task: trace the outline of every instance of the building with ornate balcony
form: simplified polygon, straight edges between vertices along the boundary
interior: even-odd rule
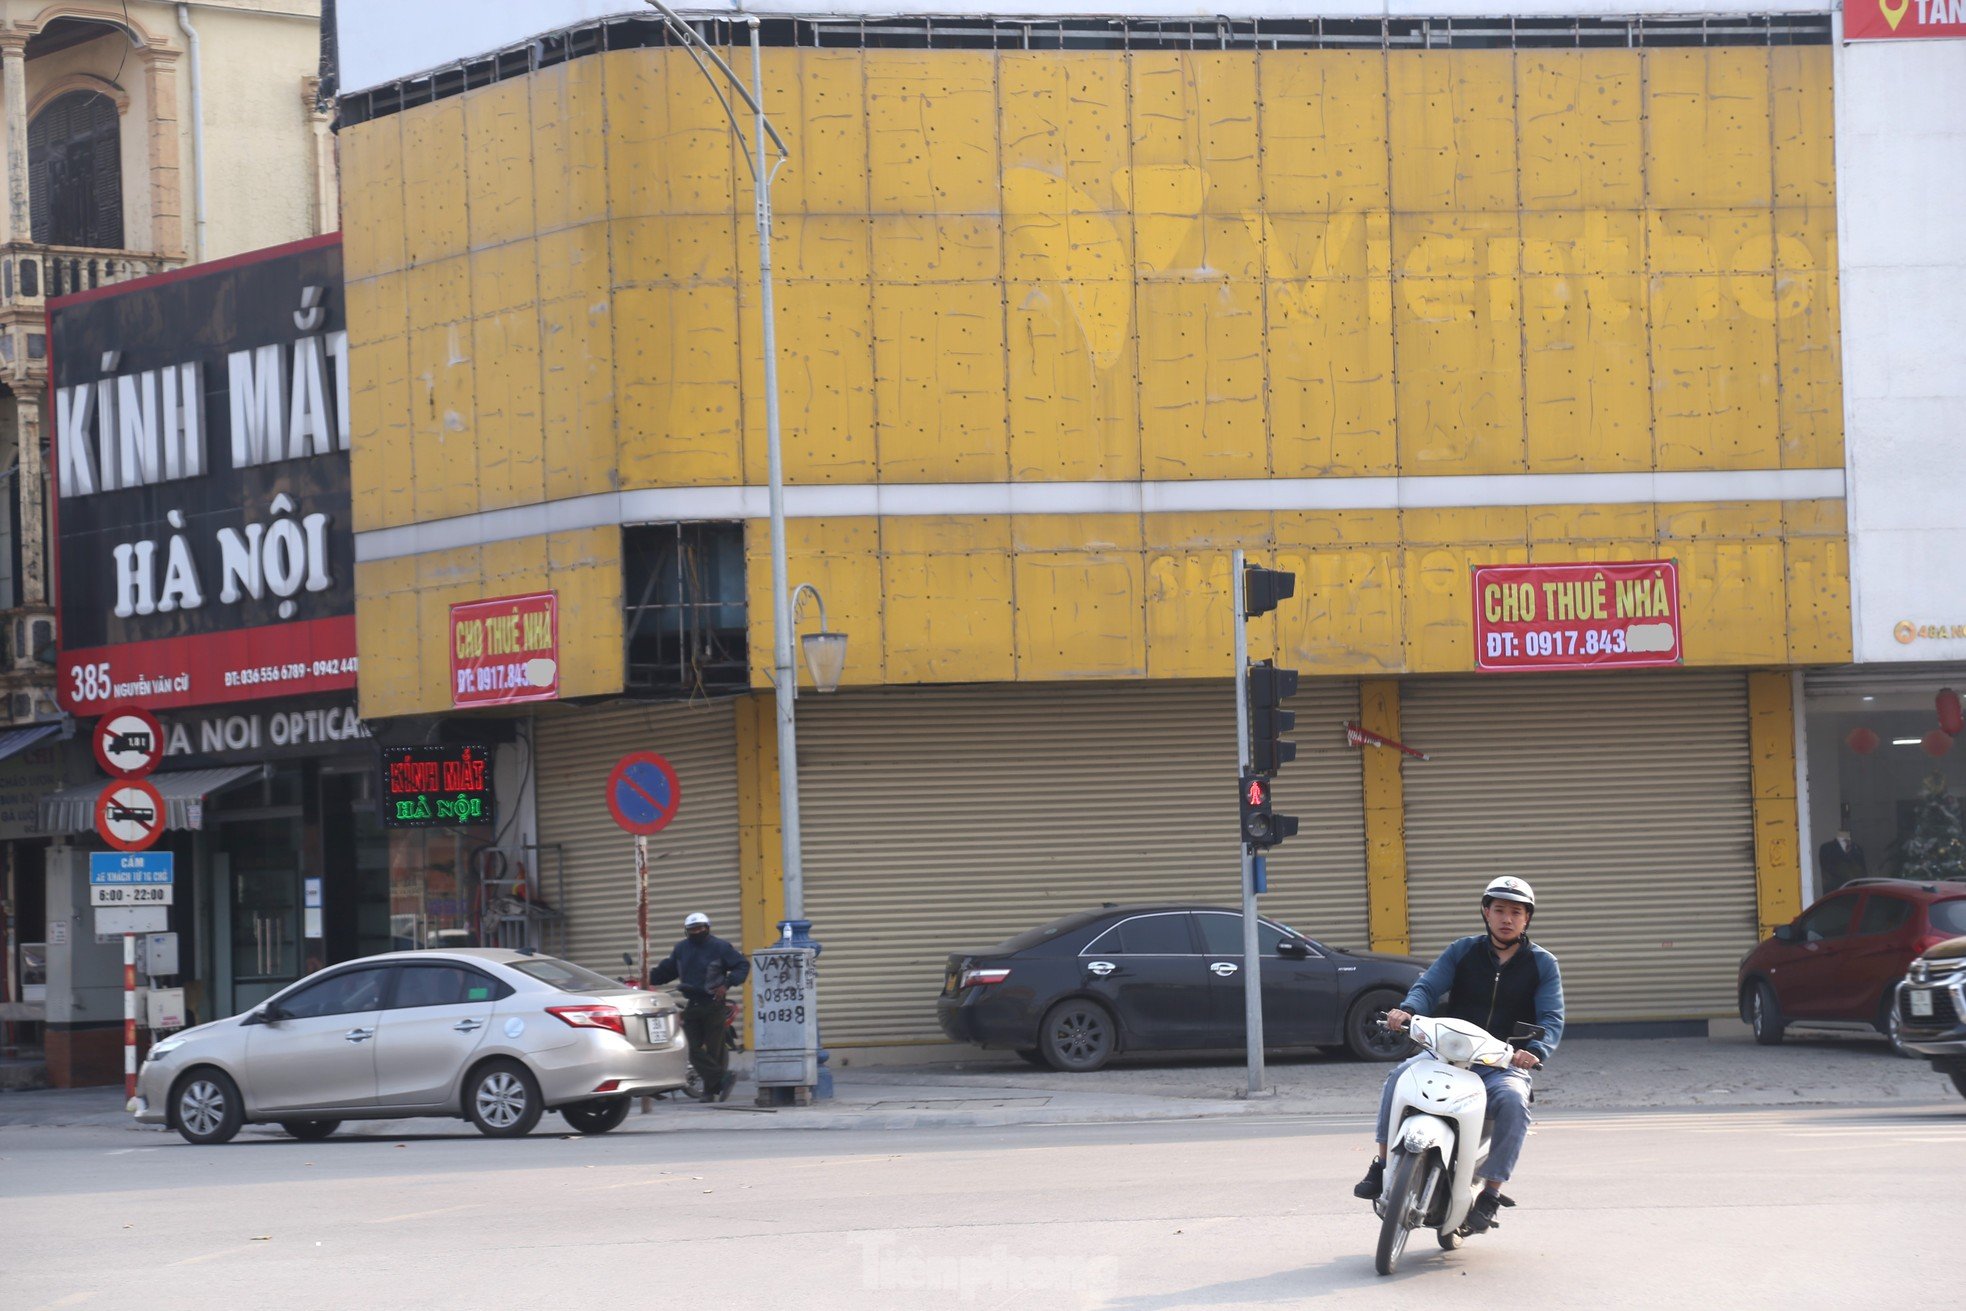
[[[66,736],[55,694],[55,632],[47,514],[50,503],[47,304],[54,298],[331,231],[339,226],[331,111],[321,96],[321,0],[199,0],[195,2],[0,0],[0,158],[4,158],[4,197],[0,197],[0,502],[0,854],[6,953],[0,1022],[37,1019],[21,951],[42,939],[40,849],[29,794],[61,778],[66,752],[49,748]]]

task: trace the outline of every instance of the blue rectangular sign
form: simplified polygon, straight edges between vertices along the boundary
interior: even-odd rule
[[[132,853],[116,852],[90,852],[90,883],[97,886],[164,885],[174,884],[174,861],[172,852],[145,851]]]

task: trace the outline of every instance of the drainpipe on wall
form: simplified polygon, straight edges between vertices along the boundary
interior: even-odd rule
[[[188,41],[191,106],[192,153],[193,157],[195,231],[193,256],[194,262],[202,262],[205,257],[206,243],[207,203],[205,153],[203,136],[202,83],[199,35],[191,23],[189,5],[180,3],[177,7],[178,24]]]

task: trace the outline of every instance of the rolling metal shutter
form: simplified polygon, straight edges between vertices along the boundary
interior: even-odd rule
[[[538,718],[535,730],[537,809],[545,887],[551,888],[551,845],[560,844],[564,861],[569,959],[615,978],[625,973],[620,955],[637,947],[634,840],[614,824],[604,798],[606,778],[624,753],[655,750],[674,765],[681,788],[681,803],[672,825],[650,838],[650,935],[652,956],[658,960],[682,935],[681,920],[696,909],[711,915],[717,935],[739,941],[739,870],[734,719],[729,700],[695,704],[657,703],[619,705]]]
[[[823,948],[820,977],[824,1036],[828,1046],[941,1040],[933,1010],[948,952],[981,949],[1062,914],[1112,901],[1185,900],[1239,906],[1233,693],[1227,683],[907,690],[801,698],[799,720],[806,907]],[[1307,934],[1341,945],[1363,945],[1366,938],[1363,817],[1358,752],[1344,745],[1342,721],[1358,716],[1356,683],[1305,681],[1290,707],[1298,714],[1299,757],[1278,778],[1276,808],[1301,818],[1300,837],[1277,848],[1262,911]]]
[[[1561,960],[1569,1019],[1576,1021],[1713,1017],[1735,1013],[1736,966],[1758,937],[1746,684],[1743,674],[1660,672],[1649,674],[1418,680],[1402,683],[1401,723],[1405,740],[1434,756],[1430,762],[1407,762],[1404,773],[1412,944],[1419,954],[1433,955],[1454,938],[1481,931],[1479,892],[1491,878],[1512,873],[1530,881],[1540,901],[1532,936]]]

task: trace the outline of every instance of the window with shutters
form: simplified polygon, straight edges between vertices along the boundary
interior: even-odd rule
[[[29,188],[32,240],[47,245],[108,249],[124,248],[119,108],[111,98],[97,92],[78,90],[57,96],[30,121],[28,134]]]

